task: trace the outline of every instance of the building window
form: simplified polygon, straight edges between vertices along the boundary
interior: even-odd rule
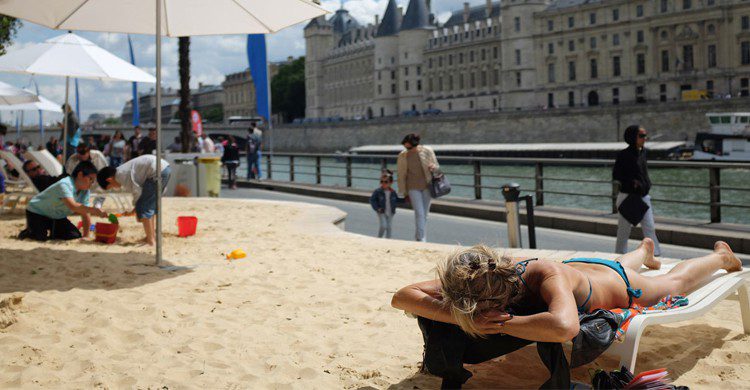
[[[715,0],[707,0],[707,2],[706,2],[708,6],[712,6],[715,5]]]
[[[574,107],[575,105],[575,98],[574,93],[573,91],[569,91],[568,94],[568,106],[570,107]]]
[[[438,58],[438,67],[442,67],[443,65],[443,58],[444,57],[440,56]]]
[[[380,116],[382,117],[386,116],[384,114],[384,109],[382,106],[380,109]]]
[[[553,20],[548,20],[547,23],[547,27],[548,31],[553,31],[554,29],[554,24]]]
[[[574,17],[570,16],[572,17],[568,17],[568,26],[569,28],[573,28],[574,26]]]
[[[464,53],[462,52],[460,52],[458,58],[458,62],[459,64],[463,64],[464,57]]]
[[[493,48],[493,59],[498,59],[498,55],[499,51],[497,46],[496,46],[494,47]]]
[[[716,31],[716,28],[714,24],[709,24],[707,28],[707,31],[709,35],[714,35]]]
[[[496,86],[500,84],[500,74],[499,69],[494,69],[494,73],[493,71],[494,77],[494,85]]]
[[[713,68],[717,66],[717,64],[716,45],[711,44],[713,45],[708,45],[707,50],[708,69],[709,68]]]
[[[612,91],[612,103],[615,105],[619,104],[619,88],[613,88]]]
[[[481,85],[482,87],[486,87],[488,83],[487,75],[487,71],[485,70],[483,70],[481,74]]]
[[[404,87],[405,91],[409,91],[409,82],[407,79],[404,83]]]
[[[750,16],[742,16],[741,19],[741,26],[742,30],[746,30],[750,29]]]
[[[591,59],[590,62],[590,75],[591,79],[595,79],[598,78],[598,67],[597,60],[595,59]]]
[[[740,96],[743,97],[747,97],[750,95],[749,93],[749,89],[750,79],[746,78],[741,78],[740,83]]]
[[[666,84],[660,84],[660,101],[662,102],[666,102],[667,100],[667,89]]]
[[[683,47],[683,58],[684,70],[692,70],[694,65],[693,58],[693,46],[691,45],[686,45],[684,46]]]
[[[378,95],[382,95],[382,85],[378,85]]]
[[[520,49],[516,49],[515,52],[515,61],[516,65],[520,65],[521,63],[521,51]]]
[[[451,54],[452,55],[448,55],[448,66],[452,66],[453,64],[453,55]]]
[[[590,13],[589,16],[589,21],[591,25],[592,25],[596,24],[596,13]]]
[[[645,88],[642,86],[637,86],[636,89],[636,103],[645,103],[646,101],[644,96],[644,92]]]
[[[669,51],[667,50],[662,50],[661,53],[661,71],[664,72],[669,72]]]
[[[615,33],[612,37],[612,42],[613,46],[619,46],[620,42],[620,38],[619,34]]]
[[[433,68],[433,60],[431,57],[428,62],[428,68],[431,69]]]
[[[483,49],[481,51],[481,59],[482,61],[486,60],[486,51],[487,50]]]
[[[549,63],[548,66],[548,82],[550,83],[554,83],[555,81],[555,64],[553,63]]]
[[[391,84],[391,94],[395,94],[396,92],[396,84]]]
[[[522,83],[522,81],[521,72],[516,72],[516,81],[517,87],[521,87]]]
[[[434,89],[433,78],[429,78],[428,81],[428,92],[434,92]]]
[[[640,75],[645,74],[645,54],[643,53],[639,53],[638,52],[636,62],[637,60],[637,74]]]
[[[750,65],[750,42],[748,41],[744,41],[742,42],[741,43],[741,64],[744,65]]]
[[[643,5],[637,5],[636,8],[636,16],[638,17],[642,17],[644,12],[643,11]]]
[[[469,103],[469,107],[470,109],[474,109],[474,102],[472,99]]]
[[[390,73],[391,77],[390,76],[391,80],[394,80],[396,77],[396,73],[395,71],[391,71]]]
[[[554,43],[548,43],[548,54],[552,55],[553,53],[554,55]]]
[[[469,52],[469,62],[474,62],[474,51],[472,50],[470,51]]]
[[[448,78],[448,91],[452,91],[454,86],[454,80],[453,75],[449,75]]]
[[[464,79],[464,75],[463,73],[459,75],[459,89],[464,89],[465,84]]]
[[[568,50],[572,52],[573,51],[575,50],[575,44],[573,40],[569,40],[571,41],[568,41]]]
[[[515,17],[514,20],[514,26],[515,32],[520,32],[521,28],[521,26],[520,17]]]
[[[377,74],[377,80],[381,81],[379,80],[381,80],[381,75],[382,77],[381,71],[378,71]]]
[[[707,80],[706,83],[706,88],[707,94],[709,98],[713,98],[714,90],[714,84],[713,80]]]
[[[547,107],[549,108],[553,108],[554,106],[554,94],[552,93],[548,93],[547,102]]]
[[[621,76],[621,69],[620,58],[619,56],[615,56],[612,58],[613,62],[613,77],[617,77]]]
[[[416,68],[416,72],[417,76],[421,76],[421,66],[417,66]]]
[[[475,75],[475,73],[471,72],[470,75],[470,88],[475,88],[476,84]]]
[[[404,75],[407,76],[409,75],[409,67],[407,66],[408,67],[404,67]],[[452,57],[449,57],[449,59],[452,59]]]
[[[614,21],[618,21],[619,19],[619,9],[616,8],[612,10],[612,20]]]
[[[451,111],[452,109],[452,102],[448,102],[448,110]]]
[[[643,43],[644,41],[644,34],[643,30],[638,30],[636,36],[637,34],[637,43]]]
[[[668,10],[668,0],[660,0],[660,12],[662,13],[666,13]]]
[[[682,0],[682,6],[683,10],[686,10],[691,9],[692,5],[692,1],[690,0]]]
[[[568,80],[571,81],[575,81],[576,79],[576,66],[575,61],[572,61],[568,62]]]

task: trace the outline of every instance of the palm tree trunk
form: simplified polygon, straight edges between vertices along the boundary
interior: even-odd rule
[[[181,135],[182,153],[191,152],[194,140],[190,118],[191,109],[190,80],[190,60],[189,56],[190,46],[190,37],[180,37],[178,49],[179,53],[179,59],[178,63],[179,67],[180,85],[179,96],[180,94],[179,115],[181,122]]]

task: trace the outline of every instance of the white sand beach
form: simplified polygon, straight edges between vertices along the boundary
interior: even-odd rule
[[[88,241],[39,243],[13,239],[25,223],[22,213],[0,216],[0,388],[219,388],[424,389],[440,387],[438,378],[417,373],[422,354],[422,339],[415,320],[390,307],[391,294],[408,283],[434,277],[434,264],[451,250],[451,246],[369,238],[340,231],[332,222],[344,216],[341,211],[323,206],[263,201],[165,198],[165,257],[168,269],[153,267],[152,249],[136,245],[143,231],[133,218],[124,219],[119,243],[109,246]],[[666,366],[676,384],[698,389],[747,388],[750,381],[750,337],[743,335],[737,300],[729,299],[698,320],[648,328],[642,340],[636,372]],[[548,376],[532,346],[505,357],[469,368],[475,374],[465,388],[537,388]],[[187,238],[177,238],[175,220],[180,214],[199,217],[198,235]],[[588,368],[616,369],[617,360],[607,357],[573,371],[574,379],[587,382]],[[223,255],[237,248],[247,251],[247,258],[228,262]],[[573,256],[573,252],[537,251],[560,260]]]

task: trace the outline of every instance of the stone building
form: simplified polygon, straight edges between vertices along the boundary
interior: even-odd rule
[[[155,123],[156,109],[156,92],[153,87],[146,93],[139,93],[139,115],[140,123],[144,125]],[[178,91],[172,88],[166,88],[162,87],[162,124],[168,123],[174,113],[173,102],[178,96]],[[121,120],[125,123],[131,123],[133,118],[133,102],[131,98],[125,104],[121,113]]]
[[[466,3],[443,23],[437,23],[431,15],[428,0],[410,0],[405,13],[391,0],[384,11],[382,21],[376,16],[374,23],[363,27],[342,8],[331,18],[319,17],[305,27],[307,51],[306,63],[307,117],[359,117],[388,116],[434,108],[447,111],[507,110],[577,106],[653,103],[682,100],[684,91],[695,90],[705,98],[748,96],[750,89],[750,3],[742,0],[525,0],[488,1],[472,8]]]
[[[225,121],[230,117],[236,116],[251,117],[257,116],[257,109],[254,83],[249,68],[242,71],[226,75],[224,81],[221,86],[224,95],[223,97],[224,117]],[[269,64],[269,77],[271,78],[277,74],[280,66],[292,62],[294,58],[290,57],[286,61],[276,62]]]

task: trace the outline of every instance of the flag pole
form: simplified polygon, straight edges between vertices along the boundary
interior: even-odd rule
[[[162,114],[161,109],[161,32],[161,4],[162,0],[156,0],[156,94],[156,132],[157,136],[156,143],[156,160],[157,182],[156,228],[156,252],[155,265],[160,265],[162,258],[162,187],[161,164],[162,153],[161,148],[161,118]]]

